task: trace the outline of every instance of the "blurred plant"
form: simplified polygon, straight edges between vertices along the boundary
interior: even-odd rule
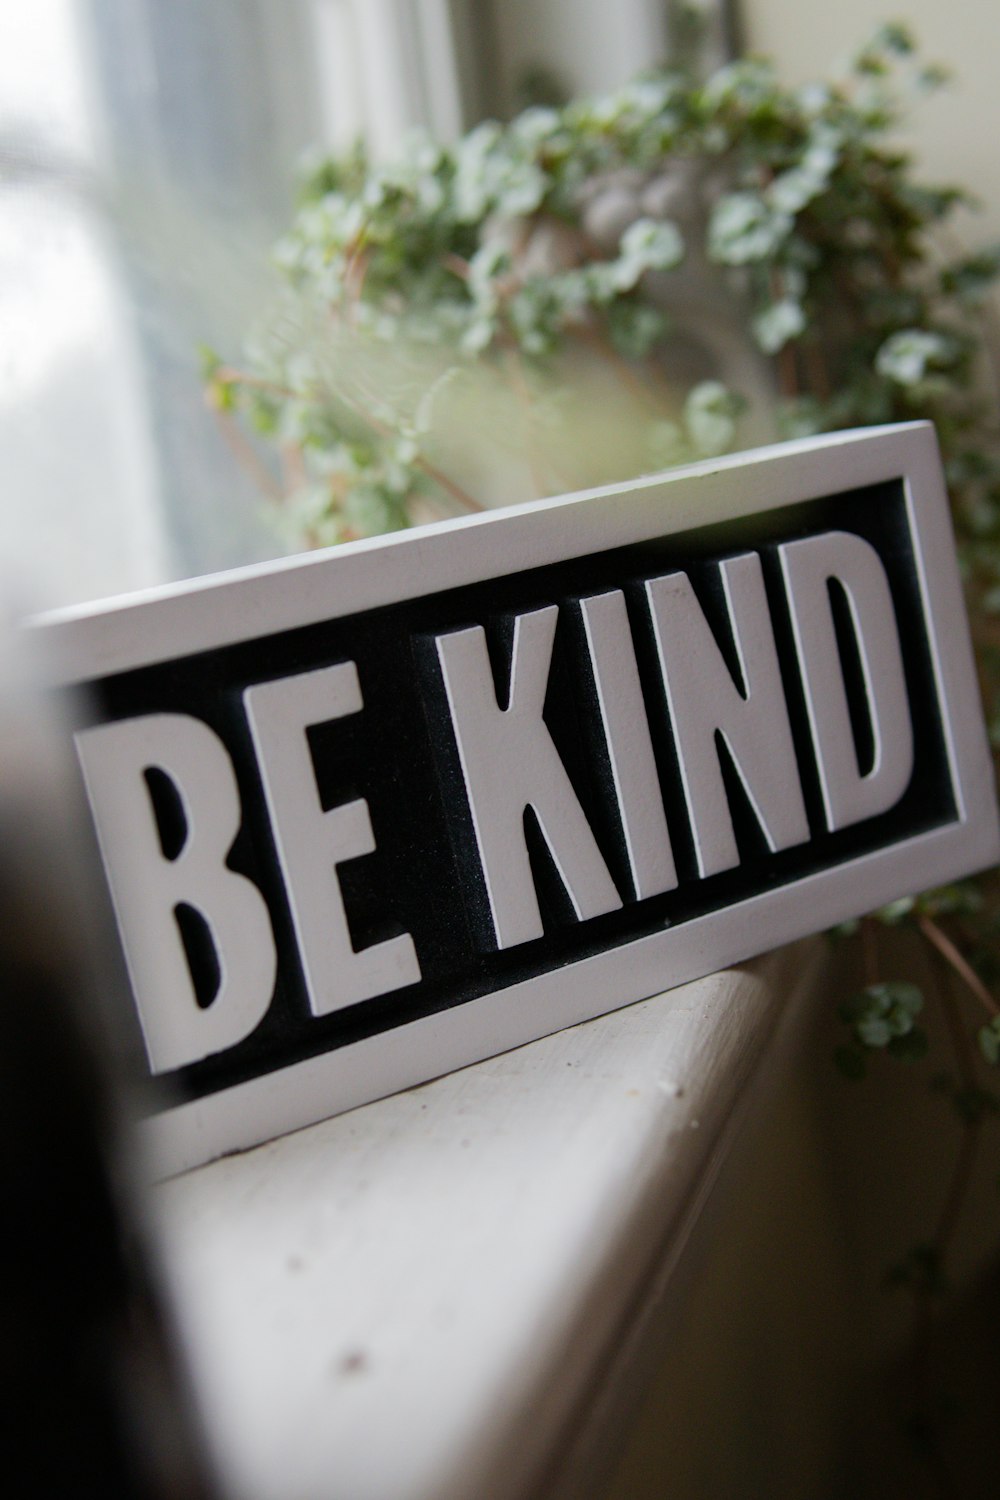
[[[909,101],[944,82],[942,70],[921,64],[906,30],[889,24],[858,53],[844,78],[791,90],[763,59],[740,60],[703,81],[682,71],[658,71],[609,96],[526,110],[506,126],[486,122],[449,148],[415,138],[397,162],[373,166],[360,151],[312,166],[293,225],[275,252],[285,291],[248,340],[245,369],[205,353],[208,397],[227,422],[241,414],[282,455],[282,476],[266,476],[288,535],[320,546],[490,504],[563,491],[722,452],[750,441],[923,417],[935,422],[944,458],[992,738],[1000,746],[1000,453],[988,342],[1000,247],[959,255],[944,236],[953,211],[972,202],[960,188],[923,186],[894,137]],[[1000,1064],[1000,904],[995,875],[892,905],[862,922],[867,984],[841,1011],[848,1035],[836,1058],[849,1077],[862,1078],[876,1054],[912,1062],[926,1050],[918,987],[880,977],[874,938],[880,924],[912,926],[983,1010],[978,1061]],[[922,1298],[943,1284],[942,1260],[969,1174],[969,1154],[997,1100],[975,1080],[975,1058],[948,982],[938,987],[955,1048],[959,1079],[941,1086],[966,1134],[937,1238],[901,1266]],[[935,1264],[934,1287],[914,1269]]]
[[[975,598],[1000,611],[1000,462],[978,390],[987,295],[1000,267],[1000,248],[938,263],[931,238],[966,196],[960,189],[921,187],[892,141],[909,85],[919,91],[940,83],[940,72],[917,64],[906,32],[889,26],[861,53],[844,81],[786,90],[765,61],[738,61],[702,83],[682,73],[659,72],[607,97],[527,110],[506,127],[488,121],[449,148],[415,137],[398,162],[374,166],[359,151],[315,163],[304,185],[300,210],[274,253],[285,289],[248,340],[245,370],[205,353],[209,398],[221,413],[242,412],[285,458],[279,488],[286,531],[317,545],[405,525],[428,513],[476,509],[496,498],[466,483],[469,454],[454,450],[454,418],[487,393],[475,443],[490,435],[490,412],[502,413],[511,451],[535,455],[528,487],[545,494],[605,476],[716,454],[742,441],[740,411],[761,392],[677,375],[674,345],[698,330],[687,304],[725,300],[774,399],[768,403],[774,432],[790,436],[912,417],[933,418],[947,459]],[[589,386],[601,369],[630,411],[627,441],[588,446],[581,466],[575,440],[600,409]]]

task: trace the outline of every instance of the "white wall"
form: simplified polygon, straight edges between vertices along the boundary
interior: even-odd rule
[[[793,83],[826,76],[884,21],[899,19],[911,25],[926,59],[947,65],[954,81],[939,93],[918,103],[904,139],[918,154],[926,179],[964,184],[983,200],[983,212],[962,222],[962,237],[971,244],[1000,236],[1000,101],[996,57],[1000,39],[1000,0],[821,0],[733,0],[748,49],[774,56],[783,77]],[[609,89],[655,61],[665,52],[667,0],[621,0],[613,6],[604,0],[493,0],[497,55],[493,61],[507,98],[524,68],[541,62],[553,68],[574,92]]]
[[[900,19],[911,26],[927,59],[944,63],[954,75],[948,88],[920,104],[904,139],[917,153],[927,179],[962,184],[983,199],[983,212],[962,224],[962,238],[973,244],[1000,236],[1000,89],[996,56],[1000,42],[1000,7],[997,0],[836,0],[739,0],[747,48],[774,56],[784,77],[795,82],[827,75],[835,60],[848,56],[882,21]]]
[[[619,86],[635,73],[656,63],[664,54],[667,36],[665,5],[654,0],[550,0],[495,0],[493,11],[501,99],[512,100],[523,72],[540,64],[550,69],[572,94],[598,92]]]

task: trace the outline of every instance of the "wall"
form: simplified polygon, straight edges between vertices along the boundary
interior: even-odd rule
[[[983,212],[962,222],[961,233],[969,243],[1000,237],[1000,154],[994,147],[1000,124],[1000,97],[995,82],[999,11],[994,0],[840,0],[835,6],[816,0],[734,0],[737,26],[747,48],[774,56],[784,77],[795,82],[826,76],[885,20],[903,20],[914,30],[926,58],[944,63],[954,75],[950,87],[919,104],[905,138],[919,156],[929,180],[961,181],[983,199]],[[628,0],[614,7],[591,0],[493,0],[495,69],[500,90],[508,101],[524,69],[542,62],[557,71],[573,91],[599,90],[616,86],[633,72],[656,61],[666,51],[668,0]]]
[[[616,87],[664,55],[667,33],[665,7],[645,0],[621,0],[615,7],[595,0],[493,0],[492,12],[497,80],[497,103],[504,112],[517,107],[519,87],[526,72],[540,66],[550,70],[570,94],[589,93]]]
[[[905,138],[917,154],[929,180],[961,182],[983,199],[983,212],[961,223],[961,234],[969,244],[1000,237],[1000,154],[995,147],[1000,125],[1000,95],[996,81],[996,47],[1000,14],[995,0],[859,0],[841,0],[833,6],[815,0],[742,0],[742,26],[747,48],[774,56],[784,77],[797,82],[828,75],[834,60],[848,56],[883,20],[904,20],[914,31],[926,58],[946,64],[954,76],[949,87],[920,105]]]
[[[995,1494],[994,1431],[1000,1355],[996,1332],[1000,1307],[1000,1205],[995,1194],[1000,1120],[983,1126],[945,1260],[949,1292],[924,1321],[910,1292],[886,1284],[886,1271],[931,1236],[949,1196],[963,1148],[963,1129],[941,1095],[928,1088],[930,1076],[955,1067],[934,970],[914,935],[898,931],[880,941],[881,971],[920,983],[928,999],[922,1018],[932,1046],[926,1062],[913,1067],[877,1057],[863,1082],[843,1079],[831,1059],[844,1034],[836,1003],[859,988],[863,977],[851,944],[830,948],[825,978],[809,1007],[790,1006],[704,1212],[667,1287],[658,1316],[660,1366],[623,1439],[614,1476],[600,1500],[914,1500],[977,1499]],[[913,1429],[914,1386],[931,1419],[923,1444]],[[951,994],[971,1035],[978,1017],[957,985]]]

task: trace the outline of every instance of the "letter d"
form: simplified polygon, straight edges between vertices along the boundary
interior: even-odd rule
[[[831,532],[781,545],[779,549],[828,828],[836,831],[885,812],[901,798],[909,783],[914,765],[913,733],[899,633],[888,579],[880,557],[872,545],[854,533]],[[859,767],[829,588],[831,580],[840,585],[846,598],[863,678],[864,706],[870,725],[874,749],[872,766],[863,775]]]
[[[277,957],[267,907],[256,885],[224,864],[240,826],[241,808],[233,764],[219,737],[200,720],[181,714],[154,714],[99,726],[76,734],[76,743],[120,930],[151,1068],[155,1074],[181,1067],[233,1046],[254,1030],[270,1005],[277,968]],[[217,993],[205,1009],[199,1005],[175,913],[182,902],[198,911],[211,933],[221,976]],[[144,772],[157,767],[172,781],[183,809],[186,831],[181,851],[172,859],[165,857]]]

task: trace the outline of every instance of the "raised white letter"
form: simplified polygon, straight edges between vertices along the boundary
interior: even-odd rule
[[[786,585],[812,737],[818,765],[827,825],[833,831],[890,809],[899,799],[909,783],[913,766],[913,734],[896,620],[886,573],[875,549],[859,535],[832,532],[782,545],[779,550]],[[836,580],[846,595],[863,676],[866,705],[874,743],[873,765],[864,775],[860,773],[832,610],[829,581]]]
[[[185,714],[153,714],[88,729],[75,737],[119,925],[151,1068],[155,1073],[178,1068],[235,1045],[257,1027],[271,1002],[277,962],[269,915],[262,896],[250,880],[224,864],[240,826],[241,810],[235,774],[225,746],[206,724]],[[192,906],[209,929],[221,975],[217,993],[205,1009],[199,1006],[176,915],[178,906]],[[185,822],[184,842],[174,858],[164,856],[145,772],[155,768],[166,774],[177,793]]]
[[[353,947],[336,867],[340,863],[373,852],[376,847],[367,802],[362,797],[323,812],[306,735],[307,728],[361,711],[363,702],[355,663],[347,662],[252,686],[243,697],[256,749],[313,1014],[326,1014],[420,981],[421,973],[411,936],[407,932],[355,952]]]
[[[578,919],[582,920],[620,908],[622,903],[542,715],[558,613],[554,605],[515,619],[508,707],[498,708],[484,631],[478,626],[437,637],[437,648],[498,946],[504,949],[542,936],[543,926],[522,825],[526,806],[531,806]]]
[[[692,829],[699,872],[704,877],[737,866],[739,855],[715,741],[717,731],[723,736],[769,848],[775,852],[807,841],[810,836],[759,557],[750,552],[718,564],[742,679],[742,690],[735,684],[686,574],[679,572],[648,581],[646,587]]]
[[[678,884],[634,651],[623,591],[615,590],[579,601],[583,619],[636,899],[642,899],[674,888]]]

